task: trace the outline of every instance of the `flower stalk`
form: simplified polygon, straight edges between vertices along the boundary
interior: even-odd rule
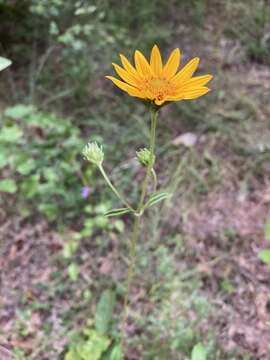
[[[137,243],[139,238],[140,232],[140,226],[141,218],[144,212],[144,203],[151,174],[152,174],[154,158],[156,133],[157,119],[157,115],[158,111],[156,107],[150,107],[151,117],[150,144],[150,158],[148,163],[145,177],[142,185],[141,194],[136,212],[137,216],[136,215],[134,219],[133,228],[130,246],[129,261],[128,273],[127,280],[127,288],[125,293],[124,302],[124,306],[121,325],[121,345],[124,354],[125,338],[125,327],[127,319],[128,313],[128,306],[130,294],[132,283],[134,276],[134,271],[136,263],[136,253]],[[155,181],[154,187],[156,187],[156,183]]]
[[[125,329],[128,313],[128,307],[131,287],[134,276],[134,272],[136,264],[136,251],[138,239],[139,239],[141,218],[143,216],[146,205],[145,200],[149,183],[152,176],[153,182],[154,193],[157,187],[157,179],[155,171],[153,167],[155,160],[155,145],[158,107],[152,104],[150,107],[151,120],[150,137],[149,150],[145,149],[137,153],[139,159],[141,154],[141,162],[143,166],[146,166],[146,174],[143,181],[139,200],[136,209],[131,206],[122,194],[118,191],[109,178],[102,164],[103,163],[104,155],[101,147],[100,147],[95,143],[89,143],[85,148],[83,152],[86,159],[97,166],[108,186],[117,197],[130,211],[134,216],[133,228],[130,243],[128,272],[127,277],[127,286],[124,298],[124,302],[121,325],[121,346],[124,354],[125,336]]]
[[[98,167],[103,177],[107,184],[115,195],[119,198],[119,199],[130,211],[134,213],[135,211],[129,203],[125,200],[124,196],[119,193],[119,192],[112,183],[106,173],[101,163]]]

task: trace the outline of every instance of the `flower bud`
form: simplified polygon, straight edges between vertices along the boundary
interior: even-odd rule
[[[98,166],[99,166],[102,164],[104,157],[102,146],[100,146],[95,142],[91,142],[93,143],[88,143],[84,148],[82,152],[84,157],[90,162]]]
[[[141,149],[136,152],[137,158],[141,165],[145,167],[149,166],[151,158],[151,154],[149,150],[146,148],[142,148],[144,149]],[[155,156],[153,155],[152,163],[151,166],[153,166],[155,161]]]

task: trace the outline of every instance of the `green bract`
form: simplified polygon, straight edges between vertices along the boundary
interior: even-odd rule
[[[141,165],[146,167],[150,164],[151,158],[151,154],[148,148],[142,148],[136,152],[137,158]],[[155,156],[153,156],[151,166],[151,168],[154,164],[155,160]]]
[[[101,146],[100,146],[95,142],[91,142],[93,143],[88,143],[84,148],[82,154],[83,152],[84,157],[90,162],[98,166],[100,166],[102,163],[104,158],[104,154]]]

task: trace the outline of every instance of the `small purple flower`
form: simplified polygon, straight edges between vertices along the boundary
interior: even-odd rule
[[[88,186],[84,186],[83,188],[82,186],[81,193],[82,198],[86,199],[89,195],[90,193],[90,188]]]

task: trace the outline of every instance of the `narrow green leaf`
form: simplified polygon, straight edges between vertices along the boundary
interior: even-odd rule
[[[115,293],[111,290],[105,290],[102,294],[97,306],[95,317],[95,326],[97,331],[100,335],[104,335],[108,333],[111,323],[113,311],[115,304]]]
[[[5,179],[0,181],[0,192],[11,193],[15,193],[17,190],[17,186],[14,180],[12,179]]]
[[[207,353],[206,349],[203,344],[199,343],[193,347],[193,348],[191,356],[191,360],[207,360]]]
[[[270,218],[268,219],[267,220],[267,221],[265,225],[265,239],[269,241],[270,241]]]
[[[172,195],[166,192],[162,192],[160,193],[156,193],[152,195],[151,196],[146,205],[145,208],[148,208],[168,198]]]
[[[121,215],[132,212],[129,210],[131,209],[125,208],[117,208],[119,209],[114,209],[107,211],[104,215],[104,216],[109,217],[117,216]]]
[[[263,262],[270,265],[270,249],[265,249],[261,251],[260,251],[258,255],[259,259]]]
[[[8,59],[3,57],[0,57],[0,71],[4,70],[6,68],[11,65],[12,62]]]

